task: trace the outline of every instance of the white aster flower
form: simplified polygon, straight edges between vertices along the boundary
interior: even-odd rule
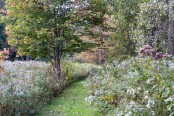
[[[130,111],[124,116],[131,116],[132,112]]]
[[[165,100],[163,100],[167,103],[174,100],[173,99],[171,96],[167,99]]]

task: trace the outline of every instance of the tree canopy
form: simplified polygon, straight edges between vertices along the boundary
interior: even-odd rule
[[[139,49],[145,45],[149,44],[151,46],[158,52],[160,51],[164,52],[168,52],[173,55],[172,51],[174,51],[173,43],[173,39],[170,39],[174,34],[172,34],[174,25],[173,27],[172,19],[173,15],[172,12],[174,11],[169,10],[170,6],[173,6],[171,1],[165,0],[111,0],[107,0],[107,3],[109,7],[107,13],[111,18],[112,16],[112,24],[117,28],[114,32],[114,36],[110,38],[110,43],[114,44],[114,45],[111,49],[112,53],[111,55],[115,57],[120,56],[128,55],[129,56],[136,56]]]
[[[80,52],[88,50],[101,44],[101,38],[96,39],[100,35],[93,32],[92,27],[102,24],[104,19],[105,10],[105,6],[101,0],[87,1],[89,0],[83,1],[77,0],[73,1],[67,0],[33,0],[7,0],[5,8],[8,9],[5,11],[6,15],[2,17],[2,22],[6,22],[6,29],[8,36],[8,41],[9,43],[18,47],[20,53],[24,55],[24,54],[35,57],[35,56],[49,58],[53,65],[56,69],[60,70],[60,60],[63,53],[68,52]],[[88,36],[88,41],[82,38],[81,38],[83,36]],[[95,37],[95,41],[90,41],[89,39],[93,38]],[[55,60],[52,63],[52,57]]]

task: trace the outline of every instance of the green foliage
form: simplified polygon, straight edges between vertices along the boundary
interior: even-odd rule
[[[65,63],[65,61],[62,63],[63,65],[62,69],[65,77],[66,83],[68,83],[79,80],[79,79],[83,79],[87,77],[92,75],[92,74],[97,72],[99,68],[99,67],[92,64],[82,63],[77,63],[79,62],[73,63],[71,63],[67,61]]]
[[[162,0],[158,1],[154,0],[115,0],[116,1],[111,0],[107,0],[108,8],[107,14],[110,15],[111,23],[118,29],[114,30],[115,34],[109,39],[111,44],[115,46],[113,48],[112,46],[109,50],[111,58],[115,58],[116,57],[119,59],[125,59],[121,57],[123,56],[121,55],[129,55],[133,56],[137,55],[137,50],[144,45],[148,44],[153,47],[154,47],[155,51],[160,51],[165,52],[167,51],[168,37],[169,19],[169,15],[168,17],[169,11],[168,4],[166,0]]]
[[[137,49],[142,46],[146,44],[148,44],[154,47],[155,51],[159,51],[166,52],[167,50],[168,38],[169,18],[169,7],[167,2],[165,1],[167,0],[162,0],[160,1],[151,1],[141,2],[143,3],[139,4],[140,10],[137,17],[138,18],[137,27],[134,31],[133,33],[134,33],[133,37],[137,42]]]
[[[174,64],[164,59],[161,61],[153,61],[150,57],[141,59],[139,58],[133,58],[127,61],[120,62],[114,61],[115,67],[108,65],[103,68],[97,75],[93,77],[91,81],[91,86],[93,91],[93,95],[97,98],[94,100],[94,104],[98,105],[103,104],[110,104],[103,106],[104,112],[106,112],[110,115],[167,115],[171,115],[174,111],[174,97],[173,95],[174,91],[173,87]],[[109,106],[112,104],[112,107]]]
[[[102,19],[104,15],[104,6],[101,7],[101,3],[96,0],[95,1],[86,3],[82,1],[75,1],[73,2],[69,0],[54,1],[50,0],[41,0],[37,1],[29,0],[25,1],[21,0],[18,1],[14,0],[7,0],[6,10],[6,16],[2,16],[2,22],[5,22],[7,24],[6,29],[9,36],[8,40],[11,45],[15,45],[18,47],[19,51],[22,55],[26,55],[36,57],[45,57],[51,59],[53,58],[54,60],[53,66],[59,70],[60,63],[60,59],[63,53],[68,52],[80,52],[85,51],[97,46],[101,43],[100,39],[93,41],[83,40],[80,36],[88,36],[89,38],[93,38],[99,36],[99,34],[94,34],[92,30],[91,31],[91,26],[95,26],[99,25],[104,22],[100,19]]]
[[[8,47],[9,51],[9,55],[8,53],[9,56],[7,60],[15,61],[13,60],[15,59],[17,52],[16,47],[10,47],[10,46],[7,41],[7,37],[8,37],[6,32],[5,29],[5,24],[1,23],[3,24],[0,24],[0,51],[3,51],[5,47],[6,50]]]
[[[111,1],[109,0],[109,4],[108,13],[111,17],[112,15],[111,21],[113,26],[114,24],[117,29],[113,32],[115,33],[111,39],[110,38],[110,43],[114,45],[114,47],[111,47],[110,51],[111,53],[111,57],[116,57],[122,59],[123,59],[121,55],[135,55],[135,45],[136,41],[133,39],[132,34],[134,30],[137,26],[138,19],[137,18],[139,11],[139,3],[142,1],[132,0],[121,0]]]

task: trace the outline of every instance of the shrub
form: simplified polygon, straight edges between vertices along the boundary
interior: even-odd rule
[[[68,62],[64,62],[63,65],[63,71],[66,82],[67,83],[81,79],[85,78],[97,72],[100,67],[92,64],[85,63],[81,63],[75,62],[77,63],[71,63],[67,61]]]
[[[93,93],[92,95],[96,97],[94,104],[100,106],[103,112],[107,113],[109,115],[115,115],[119,116],[126,115],[126,116],[133,115],[137,115],[137,116],[141,115],[145,116],[146,115],[152,115],[159,116],[163,115],[166,116],[174,114],[174,77],[173,78],[174,72],[174,63],[167,61],[164,59],[161,61],[155,61],[150,57],[145,58],[133,58],[127,61],[124,61],[120,63],[116,61],[114,63],[115,67],[111,65],[106,66],[96,75],[91,79],[91,85]]]

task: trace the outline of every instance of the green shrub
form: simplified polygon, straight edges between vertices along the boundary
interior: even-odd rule
[[[68,62],[64,62],[63,65],[63,71],[62,71],[64,74],[65,79],[67,83],[81,79],[85,78],[97,72],[100,67],[92,64],[85,63],[81,63],[75,62],[77,63],[71,63],[67,61]]]
[[[174,111],[174,63],[167,61],[164,59],[161,61],[154,61],[150,57],[142,59],[138,58],[133,58],[127,61],[124,61],[120,63],[116,61],[114,63],[115,67],[111,65],[108,65],[101,69],[100,72],[91,79],[91,85],[93,93],[96,99],[94,101],[95,104],[100,106],[101,102],[103,103],[107,102],[108,105],[104,108],[103,112],[107,112],[109,116],[110,115],[125,116],[134,115],[139,116],[139,115],[143,116],[150,115],[160,116],[162,115],[166,116],[173,115]]]

